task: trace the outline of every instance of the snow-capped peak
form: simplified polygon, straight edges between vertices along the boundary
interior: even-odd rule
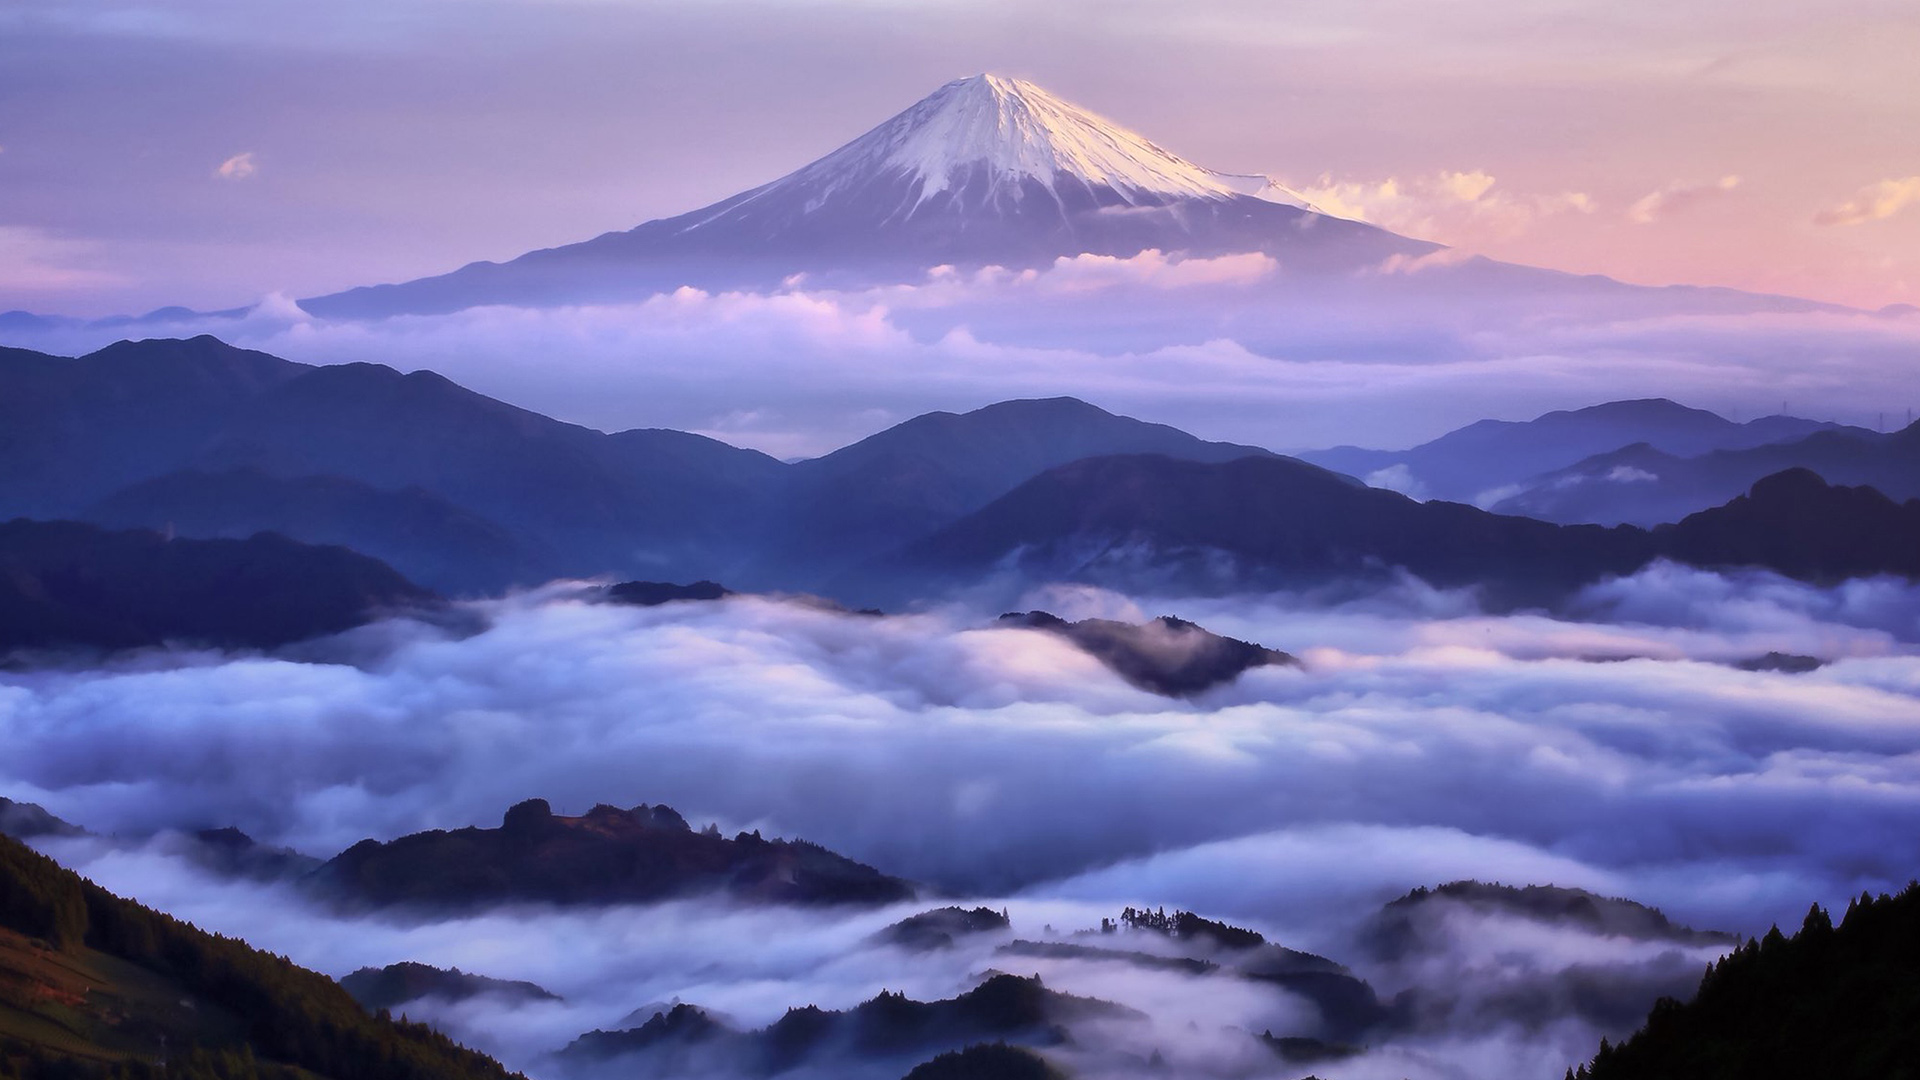
[[[1225,174],[1200,167],[1097,115],[1061,99],[1030,82],[990,73],[953,81],[860,138],[788,178],[809,185],[822,195],[882,172],[905,171],[919,182],[921,202],[945,190],[960,177],[986,166],[996,187],[1032,180],[1051,188],[1064,176],[1111,188],[1129,202],[1187,198],[1218,199],[1247,195],[1311,210],[1305,199],[1266,176]]]

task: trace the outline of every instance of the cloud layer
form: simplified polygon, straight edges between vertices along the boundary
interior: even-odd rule
[[[1916,600],[1911,588],[1880,582],[1819,591],[1765,577],[1734,581],[1665,566],[1591,592],[1592,623],[1478,616],[1464,597],[1415,590],[1389,600],[1145,601],[1227,633],[1302,655],[1307,669],[1259,669],[1193,703],[1173,703],[1133,689],[1063,641],[952,610],[872,621],[759,598],[639,611],[540,593],[483,606],[492,628],[457,640],[418,624],[388,623],[345,637],[306,662],[269,658],[147,657],[105,672],[35,671],[0,680],[0,734],[12,748],[2,790],[98,828],[127,831],[234,824],[261,838],[325,855],[363,837],[494,821],[509,803],[541,795],[563,810],[664,801],[696,820],[807,837],[887,869],[966,893],[993,893],[1165,865],[1165,899],[1238,915],[1302,914],[1333,893],[1397,890],[1434,876],[1550,877],[1660,901],[1700,920],[1749,928],[1802,906],[1910,877],[1902,836],[1920,821],[1915,782]],[[1329,877],[1299,871],[1311,853],[1349,851],[1355,834],[1382,850],[1425,851],[1419,871],[1323,859]],[[1726,665],[1774,651],[1815,655],[1833,663],[1808,675],[1750,673]],[[1078,616],[1099,593],[1077,590],[1025,599]]]
[[[406,621],[382,623],[281,657],[151,653],[98,669],[13,670],[0,676],[0,792],[121,837],[234,823],[262,840],[327,855],[363,837],[494,822],[509,803],[537,795],[572,813],[598,802],[672,804],[695,822],[807,838],[959,896],[1011,908],[1021,937],[1065,935],[1133,903],[1188,907],[1357,964],[1384,993],[1420,989],[1422,1024],[1390,1037],[1342,1076],[1554,1073],[1620,1030],[1654,992],[1683,991],[1712,952],[1460,915],[1419,959],[1368,962],[1355,936],[1367,911],[1414,886],[1464,878],[1567,885],[1657,903],[1685,923],[1747,932],[1910,879],[1920,799],[1920,590],[1887,580],[1819,590],[1765,575],[1724,577],[1665,565],[1588,590],[1584,620],[1481,615],[1470,596],[1408,584],[1366,595],[1194,599],[1122,596],[1082,586],[1040,588],[1020,601],[1074,618],[1174,614],[1302,656],[1304,669],[1258,669],[1191,702],[1140,693],[1054,635],[993,627],[991,612],[960,607],[874,619],[763,597],[638,609],[589,603],[569,584],[475,606],[488,628],[464,637]],[[1233,1075],[1248,1031],[1314,1023],[1311,1005],[1230,982],[1198,984],[1084,961],[997,957],[994,938],[929,960],[863,942],[909,909],[824,915],[693,902],[606,911],[517,910],[441,921],[333,916],[261,883],[209,882],[169,845],[54,841],[49,849],[105,885],[334,974],[408,959],[541,983],[567,1000],[514,1008],[490,999],[409,1008],[542,1077],[561,1074],[544,1054],[649,1002],[694,1001],[756,1026],[805,1001],[844,1008],[888,987],[924,998],[952,996],[989,968],[1040,971],[1055,988],[1119,999],[1157,1017],[1151,1028],[1104,1036],[1175,1056],[1192,1075]],[[1809,675],[1741,671],[1732,664],[1777,650],[1829,661]],[[1612,987],[1615,1014],[1582,1012],[1595,987]]]
[[[178,337],[200,332],[305,362],[379,361],[406,370],[429,367],[484,393],[573,422],[609,430],[658,426],[694,430],[784,456],[820,454],[924,411],[970,409],[1008,398],[1066,394],[1208,437],[1285,449],[1348,443],[1402,447],[1485,417],[1518,419],[1618,398],[1664,396],[1742,419],[1781,411],[1871,425],[1904,386],[1920,320],[1842,312],[1763,312],[1711,294],[1635,292],[1553,278],[1511,288],[1498,268],[1450,250],[1417,260],[1396,259],[1349,280],[1305,281],[1265,254],[1192,259],[1151,250],[1127,259],[1082,255],[1029,271],[935,269],[913,283],[850,291],[819,287],[802,278],[774,291],[713,293],[689,288],[628,303],[547,309],[498,307],[363,323],[311,319],[284,296],[268,297],[244,319],[192,319],[149,326],[7,331],[8,343],[72,354],[129,334]]]

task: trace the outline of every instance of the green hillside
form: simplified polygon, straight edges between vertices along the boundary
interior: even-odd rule
[[[0,1080],[89,1080],[109,1078],[188,1080],[508,1080],[508,1071],[484,1055],[464,1049],[426,1027],[367,1014],[334,981],[233,939],[220,937],[108,893],[12,839],[0,836]]]

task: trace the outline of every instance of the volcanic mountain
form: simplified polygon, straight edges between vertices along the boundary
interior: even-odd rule
[[[1264,251],[1292,269],[1353,269],[1398,254],[1417,256],[1437,246],[1322,213],[1268,176],[1231,174],[1204,168],[1027,81],[985,74],[952,82],[838,150],[780,179],[693,212],[499,263],[479,262],[445,275],[302,300],[305,310],[332,318],[450,311],[481,304],[550,304],[628,299],[685,285],[704,287],[772,286],[797,273],[832,282],[913,280],[935,265],[1026,267],[1081,253],[1130,256],[1148,249],[1199,255]]]

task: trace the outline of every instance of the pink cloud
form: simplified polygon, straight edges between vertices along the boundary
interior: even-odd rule
[[[1635,202],[1627,211],[1628,219],[1637,224],[1650,224],[1663,218],[1710,200],[1716,199],[1736,189],[1743,182],[1739,176],[1727,175],[1712,183],[1690,184],[1676,182],[1652,192]]]
[[[1823,226],[1856,225],[1893,216],[1920,199],[1920,174],[1902,179],[1887,179],[1864,187],[1849,199],[1819,212],[1814,217],[1815,223]]]

